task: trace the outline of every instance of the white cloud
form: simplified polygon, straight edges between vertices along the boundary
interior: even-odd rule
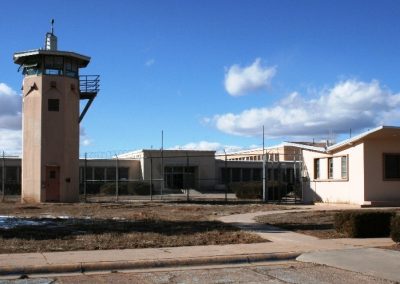
[[[21,111],[22,105],[22,99],[20,95],[14,90],[5,83],[0,83],[0,151],[4,151],[9,154],[21,153],[22,141],[22,135],[21,131],[22,121]]]
[[[4,129],[0,129],[0,152],[4,151],[6,155],[13,155],[17,154],[17,155],[21,154],[22,144],[22,132],[19,130]]]
[[[254,108],[245,110],[238,114],[230,113],[215,115],[212,120],[220,131],[231,134],[247,136],[259,135],[262,131],[262,126],[265,125],[265,133],[270,137],[323,135],[332,130],[336,133],[346,133],[350,129],[359,130],[384,124],[395,124],[400,122],[400,115],[398,111],[400,104],[400,94],[394,94],[389,90],[381,86],[377,80],[366,82],[354,80],[348,80],[337,83],[334,87],[320,91],[317,98],[308,99],[295,92],[289,95],[274,106],[270,107]]]
[[[82,126],[80,126],[80,144],[83,146],[88,146],[92,144],[92,140],[90,139],[86,133],[86,131],[84,127]]]
[[[17,130],[21,129],[21,122],[22,124],[21,116],[22,100],[21,96],[17,94],[14,90],[5,84],[0,82],[0,129],[10,129]]]
[[[155,62],[155,59],[150,59],[145,62],[145,66],[148,67],[152,66]]]
[[[239,96],[244,95],[249,92],[267,88],[270,84],[271,79],[275,76],[276,72],[276,67],[265,67],[261,66],[261,60],[262,59],[258,58],[250,65],[242,68],[238,65],[232,65],[227,71],[225,75],[225,88],[228,93],[233,96]]]

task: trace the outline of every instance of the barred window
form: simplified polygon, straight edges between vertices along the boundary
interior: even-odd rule
[[[396,180],[400,179],[400,154],[384,154],[383,159],[384,157],[384,179],[387,180]]]
[[[348,161],[347,156],[342,156],[341,159],[341,177],[342,179],[346,179],[348,176]]]
[[[331,179],[333,178],[333,158],[328,158],[328,178]]]
[[[314,179],[319,179],[320,177],[320,159],[314,159]]]

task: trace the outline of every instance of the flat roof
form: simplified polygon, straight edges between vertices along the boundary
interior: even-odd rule
[[[37,56],[48,55],[59,56],[70,57],[78,60],[80,64],[79,67],[86,67],[90,61],[91,58],[87,56],[73,52],[65,51],[53,50],[37,49],[33,49],[35,50],[31,50],[19,52],[14,53],[13,57],[14,63],[21,65],[30,57],[33,56]]]

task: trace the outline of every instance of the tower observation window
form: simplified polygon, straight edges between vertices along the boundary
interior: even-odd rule
[[[65,58],[65,75],[69,77],[77,77],[78,75],[78,67],[76,61],[72,60],[68,58]]]
[[[58,112],[59,110],[59,99],[48,99],[48,111]]]
[[[63,75],[63,71],[64,61],[62,56],[46,56],[44,61],[44,74],[49,75]]]

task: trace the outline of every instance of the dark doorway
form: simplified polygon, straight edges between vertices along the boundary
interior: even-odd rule
[[[46,201],[49,202],[59,202],[60,200],[60,168],[56,166],[46,166]]]

